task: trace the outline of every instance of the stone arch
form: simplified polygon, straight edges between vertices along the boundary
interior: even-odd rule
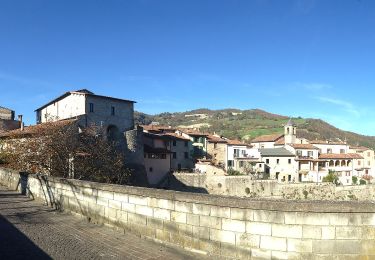
[[[334,161],[332,160],[330,161],[329,162],[329,166],[332,167],[334,166]]]
[[[106,134],[108,142],[109,141],[114,141],[119,139],[120,137],[120,132],[117,126],[113,125],[109,125],[107,128]]]
[[[342,167],[346,166],[346,164],[345,160],[343,160],[342,159],[341,164]]]
[[[340,165],[340,160],[336,160],[335,165],[335,167],[339,167]]]

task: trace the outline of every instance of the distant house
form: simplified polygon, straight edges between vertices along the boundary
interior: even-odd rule
[[[259,150],[262,158],[263,162],[265,162],[265,172],[271,179],[275,179],[279,181],[283,181],[292,182],[297,181],[298,177],[297,167],[295,159],[295,154],[291,152],[285,148],[265,148]]]
[[[0,132],[3,131],[7,131],[17,129],[21,127],[22,116],[21,115],[19,121],[15,120],[15,113],[13,110],[0,106]]]
[[[54,121],[77,118],[81,127],[95,126],[101,128],[106,136],[110,137],[114,137],[119,134],[129,130],[134,129],[134,101],[98,95],[86,89],[67,92],[35,110],[37,119],[37,124]]]

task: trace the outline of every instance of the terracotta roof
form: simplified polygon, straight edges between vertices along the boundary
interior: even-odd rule
[[[227,140],[224,139],[213,135],[208,135],[207,138],[208,140],[206,141],[213,143],[227,143]]]
[[[362,159],[364,158],[360,155],[355,153],[350,153],[346,154],[321,154],[319,155],[319,159]]]
[[[82,90],[73,91],[69,91],[56,98],[44,105],[36,109],[35,111],[38,111],[62,99],[63,99],[68,96],[74,94],[78,94],[83,95],[96,97],[101,98],[109,99],[117,101],[122,101],[126,102],[137,103],[134,101],[128,100],[111,97],[107,96],[97,95],[90,91],[86,89],[80,89]]]
[[[283,137],[279,139],[275,142],[275,145],[285,145],[285,138]]]
[[[180,130],[182,132],[191,136],[201,136],[205,137],[209,135],[209,134],[197,131],[198,130],[184,129],[177,129]]]
[[[256,138],[251,141],[252,143],[267,142],[275,142],[281,138],[284,137],[284,134],[273,134],[271,135],[266,135],[260,136]]]
[[[251,146],[247,144],[242,142],[243,141],[235,140],[227,140],[227,142],[229,145],[244,146]]]
[[[305,149],[314,150],[318,150],[320,149],[316,147],[311,144],[291,144],[289,145],[295,149]]]
[[[49,131],[52,129],[56,128],[61,128],[72,124],[76,122],[78,120],[74,119],[70,119],[68,120],[62,120],[54,122],[50,122],[24,127],[24,130],[18,129],[10,131],[3,132],[0,134],[0,138],[18,138],[26,136],[32,136],[45,135]]]
[[[349,148],[357,151],[365,151],[370,150],[372,149],[362,146],[358,146],[360,147],[351,147]]]
[[[170,127],[172,126],[156,125],[141,125],[142,128],[147,131],[157,131],[168,130],[173,131],[171,130],[175,130],[177,129]]]

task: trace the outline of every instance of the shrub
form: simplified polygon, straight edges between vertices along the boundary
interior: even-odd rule
[[[366,185],[367,184],[366,180],[361,179],[360,181],[360,185]]]
[[[338,179],[339,179],[335,171],[329,170],[329,173],[323,178],[323,182],[329,182],[333,183],[337,185],[338,183]]]
[[[229,168],[227,173],[229,174],[227,175],[233,176],[244,175],[242,173],[238,171],[231,168]]]
[[[352,182],[355,186],[357,184],[358,180],[359,179],[355,176],[352,176]]]

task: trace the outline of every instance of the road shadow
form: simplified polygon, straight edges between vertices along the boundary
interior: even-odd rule
[[[16,228],[5,218],[0,214],[0,251],[1,259],[52,259],[52,258],[31,241],[31,240]]]

